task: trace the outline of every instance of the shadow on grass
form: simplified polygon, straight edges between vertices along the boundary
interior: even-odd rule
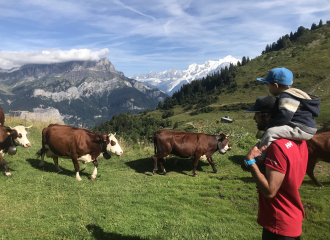
[[[312,180],[308,177],[308,180],[304,180],[302,184],[307,184],[313,187],[320,188],[320,186],[319,186]],[[318,179],[321,183],[322,183],[323,187],[327,187],[330,186],[330,182],[329,181],[327,182],[323,182]]]
[[[229,156],[228,159],[234,163],[238,165],[241,165],[243,162],[246,156],[242,155],[232,155],[234,156]]]
[[[32,167],[41,171],[52,172],[56,172],[57,174],[57,171],[55,167],[55,165],[51,159],[52,163],[51,163],[44,161],[44,165],[43,167],[39,167],[40,160],[38,159],[33,159],[29,158],[25,160],[28,162],[29,162]],[[72,169],[74,170],[69,170],[64,168],[60,166],[61,170],[62,170],[59,174],[67,175],[68,176],[73,177],[71,176],[75,177],[75,172],[73,164],[72,165]],[[81,169],[79,172],[80,177],[85,176],[89,178],[90,178],[90,174],[84,172],[85,169]],[[72,161],[70,160],[68,159],[68,161]]]
[[[172,172],[180,173],[186,175],[191,175],[191,177],[193,173],[189,174],[185,173],[185,171],[190,171],[192,172],[193,168],[193,162],[194,160],[190,158],[184,159],[173,157],[172,158],[165,160],[163,164],[165,169],[168,174]],[[146,175],[150,176],[154,175],[152,173],[154,165],[154,163],[151,157],[147,158],[139,159],[138,160],[127,162],[125,164],[138,173],[142,173]],[[200,160],[196,169],[197,176],[199,171],[203,171],[202,166],[207,166],[211,165],[207,162],[205,162]],[[162,174],[161,168],[159,162],[158,163],[158,171],[154,174]]]
[[[93,235],[95,239],[100,240],[116,240],[114,239],[123,240],[140,240],[143,239],[137,236],[125,236],[120,234],[104,232],[104,230],[100,227],[96,225],[90,224],[85,227],[89,230],[88,231],[92,232]]]

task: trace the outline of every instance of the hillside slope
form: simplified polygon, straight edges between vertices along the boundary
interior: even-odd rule
[[[230,77],[234,87],[230,83],[221,88],[217,88],[207,91],[203,87],[197,86],[201,88],[201,94],[191,94],[185,97],[192,98],[193,105],[186,101],[180,105],[173,97],[167,99],[172,100],[174,106],[167,108],[159,108],[159,110],[148,112],[147,116],[158,119],[164,117],[172,122],[171,128],[189,131],[201,131],[204,125],[214,124],[216,126],[225,126],[220,121],[221,117],[228,116],[235,120],[230,126],[242,127],[250,131],[256,132],[256,127],[253,119],[253,115],[244,113],[243,110],[249,104],[253,104],[258,97],[262,96],[269,95],[267,85],[255,79],[259,77],[265,77],[271,68],[280,67],[285,67],[291,70],[294,75],[293,87],[299,88],[320,97],[322,101],[321,106],[321,114],[316,120],[319,129],[330,120],[330,28],[330,24],[326,24],[319,28],[312,31],[305,29],[305,32],[288,46],[277,51],[273,51],[265,53],[253,59],[245,65],[236,67],[235,78]],[[106,121],[102,126],[107,126]],[[145,136],[142,132],[141,137]]]

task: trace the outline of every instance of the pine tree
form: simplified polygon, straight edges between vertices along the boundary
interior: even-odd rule
[[[246,65],[246,57],[244,55],[242,58],[242,66]]]
[[[157,109],[162,109],[163,105],[161,101],[158,103],[158,105]]]
[[[311,27],[311,30],[316,30],[317,28],[317,26],[314,22]]]
[[[319,28],[323,26],[323,22],[321,18],[318,26]]]

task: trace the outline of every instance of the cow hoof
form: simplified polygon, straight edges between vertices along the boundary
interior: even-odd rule
[[[163,173],[164,176],[168,176],[167,175],[166,171],[165,173]]]
[[[91,179],[89,180],[93,181],[97,178],[92,176],[91,175]]]
[[[218,171],[214,171],[215,174],[220,173]]]
[[[193,177],[197,177],[198,175],[197,174],[193,174]]]
[[[8,178],[12,177],[11,173],[10,172],[6,172],[5,174]]]

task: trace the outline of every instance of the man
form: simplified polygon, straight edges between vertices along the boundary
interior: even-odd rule
[[[259,146],[258,142],[248,153],[244,161],[245,165],[250,171],[257,185],[259,193],[259,206],[257,223],[263,227],[262,240],[289,240],[300,239],[300,235],[302,231],[302,221],[305,214],[300,198],[298,190],[304,178],[306,171],[308,159],[308,149],[305,141],[297,141],[285,139],[278,139],[269,146],[265,161],[261,163],[265,167],[259,169],[256,163],[255,159],[268,146]],[[250,113],[255,113],[254,118],[257,124],[258,130],[266,130],[267,125],[271,118],[273,109],[276,108],[275,103],[277,99],[273,96],[262,97],[257,99],[254,107],[244,111]]]

